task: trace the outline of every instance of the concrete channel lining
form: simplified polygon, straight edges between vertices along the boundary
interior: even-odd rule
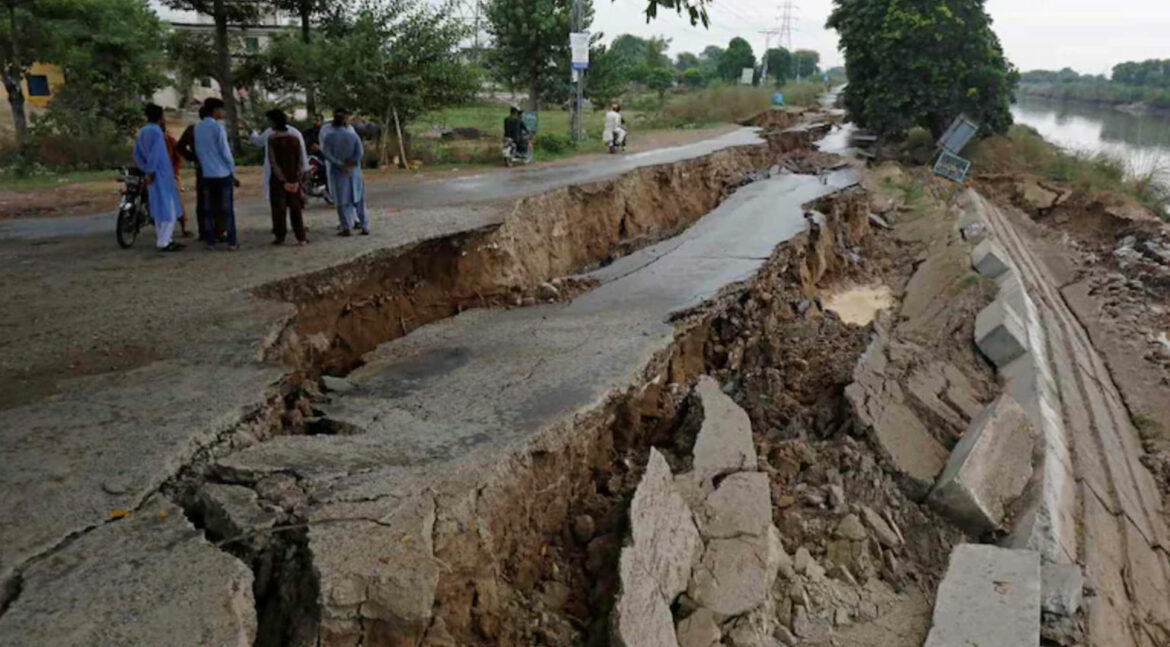
[[[1061,414],[1062,405],[1051,369],[1047,349],[1047,338],[1039,312],[1024,283],[1020,269],[994,238],[989,238],[979,245],[989,254],[997,255],[998,263],[984,262],[976,267],[977,271],[994,273],[1001,262],[1008,269],[996,277],[1000,289],[996,301],[978,315],[976,326],[976,344],[996,364],[1006,392],[1020,404],[1027,413],[1038,436],[1040,461],[1031,485],[1022,498],[1023,507],[1006,542],[1006,546],[1037,550],[1046,563],[1071,563],[1076,561],[1075,480],[1069,443]],[[987,222],[974,199],[967,207]],[[998,330],[999,338],[987,339]],[[1013,355],[1008,362],[999,361]]]
[[[1033,551],[1014,550],[979,544],[961,544],[952,551],[946,575],[939,587],[934,612],[934,621],[924,647],[1036,647],[1040,640],[1041,604],[1041,566],[1039,556]]]

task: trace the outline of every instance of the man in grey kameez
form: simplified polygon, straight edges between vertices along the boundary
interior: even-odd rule
[[[355,226],[359,227],[363,235],[370,235],[370,225],[365,211],[364,194],[364,184],[361,171],[361,162],[364,152],[363,146],[360,138],[352,129],[346,128],[347,111],[338,110],[334,112],[333,127],[323,139],[321,146],[322,153],[329,162],[329,174],[333,189],[333,196],[342,225],[339,235],[349,236]]]

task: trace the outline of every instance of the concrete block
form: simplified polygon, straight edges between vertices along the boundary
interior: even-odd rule
[[[1077,613],[1083,600],[1084,577],[1080,566],[1073,564],[1043,564],[1042,569],[1042,596],[1041,605],[1044,612],[1066,617],[1070,617]]]
[[[748,414],[725,394],[715,380],[707,376],[701,376],[695,388],[695,394],[702,405],[703,420],[693,451],[693,470],[704,476],[758,469]]]
[[[673,478],[664,457],[656,450],[652,449],[645,474],[634,495],[630,510],[630,520],[633,543],[627,550],[633,550],[632,557],[642,572],[649,574],[669,603],[686,588],[691,576],[692,565],[702,553],[702,541],[693,521],[691,511],[674,486]]]
[[[714,613],[708,609],[700,608],[678,624],[677,635],[679,647],[718,647],[722,639],[722,635]]]
[[[976,344],[980,351],[998,367],[1003,367],[1027,352],[1027,330],[1019,315],[1002,300],[997,300],[985,308],[976,316],[975,335]]]
[[[1010,261],[1005,250],[993,240],[987,239],[979,243],[972,252],[972,263],[977,272],[986,278],[995,279],[1011,271]]]
[[[951,454],[945,468],[929,498],[929,503],[967,529],[977,534],[1001,528],[1007,506],[1020,497],[1032,476],[1035,431],[1026,413],[1012,397],[1004,393],[974,420]]]
[[[1041,612],[1041,578],[1040,557],[1036,552],[1005,549],[989,545],[961,544],[952,551],[947,572],[938,590],[934,611],[933,624],[924,647],[1036,647],[1040,640]]]
[[[762,472],[743,472],[727,476],[706,500],[698,515],[701,536],[707,539],[718,538],[728,538],[745,535],[760,536],[766,532],[772,521],[771,492],[768,475]]]
[[[688,589],[688,595],[698,604],[726,617],[741,615],[765,603],[769,596],[778,573],[784,550],[777,530],[772,525],[763,537],[746,536],[729,539],[715,539],[709,543],[700,564],[695,567],[693,578]]]

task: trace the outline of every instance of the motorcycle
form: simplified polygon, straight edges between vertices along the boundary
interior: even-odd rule
[[[507,166],[511,167],[517,164],[526,165],[530,163],[533,159],[533,149],[530,139],[525,140],[526,145],[524,153],[520,153],[515,142],[510,138],[504,138],[502,148],[502,152]]]
[[[615,130],[612,140],[608,144],[608,152],[611,154],[615,154],[619,152],[625,152],[626,148],[626,143],[628,139],[628,132],[621,130]]]
[[[328,204],[333,204],[333,200],[329,189],[327,168],[323,159],[315,155],[309,156],[309,171],[306,186],[306,192],[308,196],[321,199]]]
[[[149,213],[147,193],[148,188],[146,174],[136,168],[127,168],[121,180],[123,186],[116,221],[116,238],[120,247],[124,249],[131,247],[135,242],[142,227],[154,223]]]

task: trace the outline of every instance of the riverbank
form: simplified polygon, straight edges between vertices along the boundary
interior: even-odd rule
[[[1105,152],[1066,150],[1048,141],[1036,130],[1028,126],[1016,124],[1005,136],[992,137],[978,143],[972,154],[974,164],[982,178],[1011,177],[1020,180],[1032,179],[1061,184],[1072,190],[1086,194],[1095,200],[1124,212],[1145,211],[1166,220],[1170,211],[1170,185],[1166,182],[1164,165],[1155,162],[1148,170],[1136,172],[1127,166],[1124,160]],[[1055,199],[1059,192],[1052,192]]]
[[[1019,87],[1019,93],[1053,100],[1078,102],[1096,106],[1104,106],[1139,115],[1153,115],[1170,118],[1170,91],[1126,85],[1109,82],[1073,82],[1069,83],[1022,83]]]

